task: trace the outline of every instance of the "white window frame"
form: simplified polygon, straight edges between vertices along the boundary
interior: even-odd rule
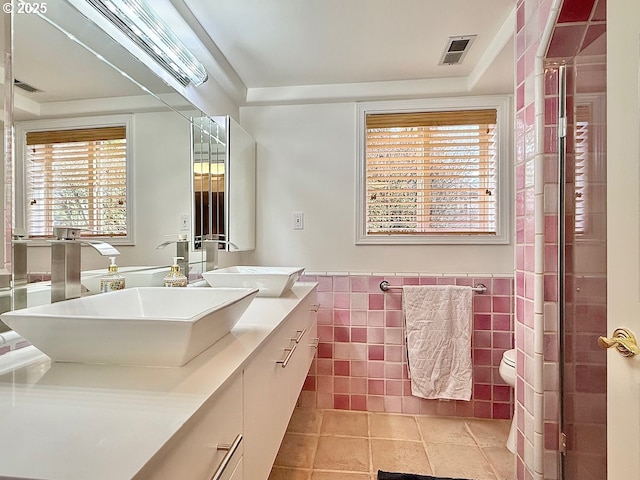
[[[480,97],[458,97],[359,103],[357,107],[356,161],[356,195],[355,204],[356,212],[355,245],[385,244],[389,245],[432,244],[510,244],[511,219],[511,162],[513,157],[512,144],[512,131],[511,98],[507,96],[484,96]],[[497,211],[495,235],[463,234],[403,234],[397,233],[368,235],[366,231],[366,150],[366,115],[371,114],[378,114],[483,109],[495,109],[497,113],[496,135],[497,139]]]
[[[40,131],[107,127],[114,126],[125,126],[127,147],[126,160],[126,174],[127,236],[94,236],[90,239],[101,239],[117,245],[135,245],[134,222],[135,201],[134,196],[134,128],[133,115],[108,115],[100,116],[39,120],[16,122],[15,127],[16,169],[15,198],[15,230],[27,232],[27,210],[29,206],[27,199],[27,150],[26,141],[27,133]]]

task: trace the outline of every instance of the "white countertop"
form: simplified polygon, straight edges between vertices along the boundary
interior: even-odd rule
[[[12,477],[46,479],[112,480],[132,478],[199,408],[247,362],[257,348],[313,289],[314,283],[297,283],[291,291],[278,298],[255,298],[232,331],[182,368],[135,367],[65,363],[53,363],[44,355],[30,364],[0,375],[0,478]],[[4,360],[0,356],[0,372]]]

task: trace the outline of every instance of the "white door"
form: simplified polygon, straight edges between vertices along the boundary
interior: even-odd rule
[[[640,0],[614,0],[607,2],[607,101],[608,105],[607,124],[607,156],[608,288],[608,336],[618,327],[626,327],[640,337],[640,110],[639,101],[640,33]],[[640,479],[640,355],[628,358],[621,357],[614,348],[610,348],[607,356],[608,390],[608,480]]]

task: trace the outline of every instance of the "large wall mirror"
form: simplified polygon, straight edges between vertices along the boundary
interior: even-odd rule
[[[205,116],[121,46],[64,1],[48,2],[46,15],[14,15],[14,50],[12,66],[15,81],[13,122],[16,126],[53,125],[119,115],[129,116],[128,159],[132,164],[127,211],[133,221],[129,239],[118,244],[118,238],[112,239],[121,253],[117,263],[122,266],[153,266],[170,264],[173,248],[157,249],[158,244],[195,229],[195,224],[185,225],[184,218],[194,218],[193,138],[202,126],[193,125],[193,119]],[[9,224],[24,228],[25,210],[29,208],[29,200],[26,196],[24,171],[17,161],[15,172],[3,172],[3,186],[7,186],[5,198],[12,198],[11,189],[15,191],[15,206],[5,201],[5,217],[3,237],[5,267],[11,268],[11,235],[15,233]],[[45,242],[33,240],[33,247],[28,247],[28,273],[50,273],[50,251]],[[107,260],[89,248],[82,252],[82,270],[106,268]],[[203,260],[197,251],[190,259],[197,264]],[[0,22],[3,29],[0,39],[4,39],[7,23]],[[25,140],[16,136],[15,145]]]

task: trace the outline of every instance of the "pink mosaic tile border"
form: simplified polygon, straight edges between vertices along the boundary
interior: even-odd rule
[[[498,371],[503,352],[513,347],[513,277],[390,276],[346,275],[306,275],[303,280],[319,282],[318,295],[321,307],[318,313],[318,354],[312,365],[299,400],[302,406],[351,410],[505,419],[512,418],[514,400],[512,389],[502,381]],[[471,401],[443,401],[422,399],[411,395],[407,369],[406,352],[403,330],[402,293],[398,291],[381,292],[379,285],[384,279],[393,285],[433,285],[437,284],[474,285],[481,283],[487,286],[486,294],[474,294],[472,351],[474,384]]]

